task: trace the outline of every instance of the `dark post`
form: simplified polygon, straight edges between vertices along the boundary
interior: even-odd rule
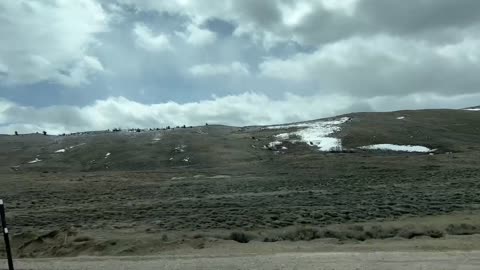
[[[9,232],[7,227],[5,213],[5,209],[4,204],[2,199],[0,199],[0,216],[3,234],[4,236],[5,248],[7,256],[9,270],[14,270],[13,261],[10,244],[9,237]]]

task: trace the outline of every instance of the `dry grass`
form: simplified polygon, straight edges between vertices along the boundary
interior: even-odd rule
[[[264,232],[260,234],[241,232],[232,233],[229,239],[242,243],[246,243],[252,240],[259,240],[265,242],[290,241],[307,241],[330,238],[330,239],[362,241],[373,239],[381,239],[396,238],[411,239],[419,237],[441,238],[447,235],[471,235],[480,233],[480,226],[463,223],[459,224],[439,225],[411,224],[403,224],[395,225],[378,223],[380,224],[373,224],[319,227],[307,226],[299,226],[277,231]]]

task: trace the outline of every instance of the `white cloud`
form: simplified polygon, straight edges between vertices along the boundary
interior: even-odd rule
[[[473,100],[480,100],[480,94],[452,96],[440,96],[432,94],[419,95],[415,94],[402,97],[387,97],[368,99],[355,99],[349,96],[335,95],[326,95],[300,96],[287,93],[277,98],[272,98],[262,94],[251,92],[247,92],[242,94],[219,97],[201,101],[181,104],[174,102],[155,104],[143,104],[121,97],[111,97],[105,100],[99,100],[92,104],[84,107],[72,106],[53,106],[41,108],[26,107],[9,101],[0,99],[0,133],[6,133],[11,134],[16,130],[22,133],[46,130],[50,133],[57,133],[92,130],[102,130],[115,127],[131,128],[136,127],[159,127],[181,125],[202,125],[206,122],[240,126],[245,125],[277,124],[328,117],[353,111],[412,109],[423,108],[438,108],[438,103],[450,108],[460,108],[469,106]]]
[[[306,16],[313,12],[313,8],[311,4],[311,3],[299,1],[292,5],[280,4],[279,8],[280,8],[282,15],[282,20],[285,25],[290,26],[296,26],[302,23]]]
[[[189,70],[191,74],[197,77],[204,77],[220,75],[232,75],[236,76],[241,75],[249,75],[249,68],[247,64],[239,62],[234,62],[228,65],[226,64],[203,64],[192,66]]]
[[[185,32],[177,32],[175,33],[186,41],[186,42],[195,46],[202,46],[214,43],[216,41],[217,37],[215,33],[207,29],[201,28],[194,24],[189,24],[187,27]]]
[[[480,78],[476,73],[480,68],[480,40],[465,40],[457,44],[438,45],[422,42],[379,35],[374,37],[366,38],[356,37],[325,45],[312,53],[298,53],[285,59],[273,58],[268,59],[259,65],[261,76],[277,79],[297,81],[312,81],[320,83],[323,88],[355,95],[370,96],[431,92],[456,94],[467,93],[478,93]]]
[[[250,37],[259,44],[263,45],[268,49],[280,43],[293,41],[301,44],[315,46],[337,41],[353,36],[368,36],[373,33],[382,33],[390,35],[423,40],[433,40],[441,35],[443,40],[458,36],[458,30],[465,26],[478,25],[480,2],[469,0],[438,0],[434,1],[414,0],[407,5],[404,1],[392,0],[278,0],[261,1],[257,0],[207,0],[197,1],[175,0],[166,1],[146,0],[118,0],[137,7],[142,10],[151,10],[185,17],[195,23],[200,24],[211,19],[220,19],[234,24],[236,28],[235,34]]]
[[[277,4],[283,1],[256,1],[247,0],[239,1],[233,0],[217,1],[213,0],[197,1],[188,1],[178,0],[166,1],[144,0],[120,0],[124,3],[133,5],[142,10],[154,10],[161,13],[165,12],[186,17],[195,25],[200,25],[211,19],[219,19],[234,23],[236,26],[235,34],[249,36],[260,43],[269,46],[279,41],[288,40],[288,38],[282,37],[277,33],[275,33],[267,26],[263,22],[275,20],[280,13]]]
[[[145,25],[140,23],[136,23],[134,27],[133,32],[135,39],[135,44],[140,48],[150,51],[155,52],[172,50],[173,49],[170,43],[168,36],[164,34],[159,34],[155,35],[150,28]]]
[[[98,59],[94,57],[86,55],[81,61],[77,62],[75,66],[72,67],[68,75],[58,74],[58,81],[63,83],[63,84],[68,86],[72,86],[89,83],[88,78],[95,74],[101,73],[101,72],[105,71],[104,67]]]
[[[0,81],[10,84],[27,84],[50,80],[72,86],[88,81],[87,75],[99,70],[97,64],[92,66],[84,62],[89,60],[88,49],[98,43],[95,35],[100,32],[107,31],[108,17],[100,5],[95,0],[63,1],[59,0],[53,1],[17,0],[19,1],[1,1],[0,6],[0,34],[3,38],[0,44],[0,62],[3,67],[0,76]],[[78,68],[83,69],[81,79],[78,78]]]
[[[119,0],[125,3],[131,4],[141,10],[153,10],[182,16],[187,18],[195,24],[199,25],[211,19],[218,19],[233,23],[236,27],[234,34],[238,36],[247,36],[257,43],[269,49],[282,42],[295,41],[305,43],[317,44],[310,36],[323,35],[324,31],[328,34],[339,26],[343,27],[342,23],[344,18],[352,17],[358,0],[335,1],[331,0],[273,0],[269,1],[247,0],[230,0],[218,1],[214,0],[192,1],[176,0],[166,1],[144,0]],[[323,17],[326,21],[319,22],[312,20],[312,17]],[[320,26],[322,31],[317,31]],[[336,17],[341,17],[338,21]]]

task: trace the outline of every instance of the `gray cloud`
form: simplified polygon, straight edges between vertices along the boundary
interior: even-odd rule
[[[359,110],[363,111],[431,107],[457,107],[478,105],[480,58],[480,2],[475,0],[414,0],[408,1],[386,0],[271,0],[267,1],[247,0],[162,1],[150,0],[95,0],[59,1],[22,0],[0,4],[0,33],[4,38],[0,44],[0,101],[0,131],[11,132],[11,129],[65,131],[109,128],[123,124],[131,126],[152,126],[177,123],[196,124],[211,121],[239,125],[296,121]],[[215,93],[221,97],[210,98]]]
[[[369,21],[370,26],[375,26],[386,31],[398,34],[405,34],[423,32],[433,30],[437,30],[442,31],[446,28],[463,28],[467,26],[477,24],[480,17],[479,8],[480,10],[480,2],[475,0],[458,0],[454,1],[448,0],[427,0],[407,1],[385,0],[363,0],[358,3],[357,8],[358,16],[365,18]]]

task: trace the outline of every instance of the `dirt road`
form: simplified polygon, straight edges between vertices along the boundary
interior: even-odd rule
[[[349,269],[392,270],[406,269],[410,270],[419,269],[426,270],[430,269],[441,270],[453,269],[472,270],[480,269],[480,251],[452,251],[448,252],[353,252],[331,253],[288,253],[268,255],[227,257],[189,256],[123,257],[93,257],[42,259],[30,259],[16,261],[17,269],[47,270],[88,270],[92,269],[117,270],[126,270],[133,269],[137,270],[178,269],[247,269],[251,270],[256,269],[316,269],[345,270]]]

